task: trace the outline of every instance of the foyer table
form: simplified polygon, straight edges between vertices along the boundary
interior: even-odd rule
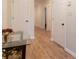
[[[6,43],[7,44],[2,44],[2,55],[3,59],[13,59],[11,58],[16,59],[25,59],[26,47],[26,40],[17,40],[19,41],[14,41]]]

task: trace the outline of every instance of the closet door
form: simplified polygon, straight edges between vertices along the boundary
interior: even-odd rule
[[[60,1],[58,0],[53,0],[54,4],[53,2],[53,9],[52,7],[53,11],[52,13],[53,15],[53,19],[54,17],[53,22],[53,27],[54,41],[56,42],[62,46],[65,47],[65,21],[66,19],[65,18],[66,14],[65,16],[66,12],[65,14],[66,10],[65,9],[66,7],[65,2],[66,4],[65,0]]]
[[[12,5],[11,3],[12,7],[11,9],[12,17],[11,23],[13,31],[22,31],[23,33],[23,39],[30,38],[31,35],[32,37],[33,31],[33,26],[34,22],[33,24],[34,19],[33,14],[33,9],[32,11],[31,7],[34,9],[32,6],[34,5],[32,3],[31,5],[31,0],[12,0]],[[33,1],[32,0],[32,2],[33,2]]]

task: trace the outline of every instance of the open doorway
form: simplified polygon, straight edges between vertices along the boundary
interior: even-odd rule
[[[45,9],[45,30],[47,30],[47,12],[46,14],[47,11],[45,7],[44,11]]]
[[[35,29],[37,27],[41,29],[46,32],[50,32],[49,33],[51,37],[52,27],[52,7],[51,0],[35,0]]]

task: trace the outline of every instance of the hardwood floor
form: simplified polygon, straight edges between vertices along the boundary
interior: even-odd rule
[[[35,32],[35,36],[36,36],[34,41],[33,39],[33,42],[29,45],[27,45],[26,52],[26,59],[75,59],[75,58],[71,56],[71,55],[64,51],[65,50],[54,42],[50,41],[50,32],[47,32],[42,29],[38,28],[36,28]]]

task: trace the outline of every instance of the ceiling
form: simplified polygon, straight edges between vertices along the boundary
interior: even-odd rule
[[[35,3],[46,3],[50,0],[35,0]]]

